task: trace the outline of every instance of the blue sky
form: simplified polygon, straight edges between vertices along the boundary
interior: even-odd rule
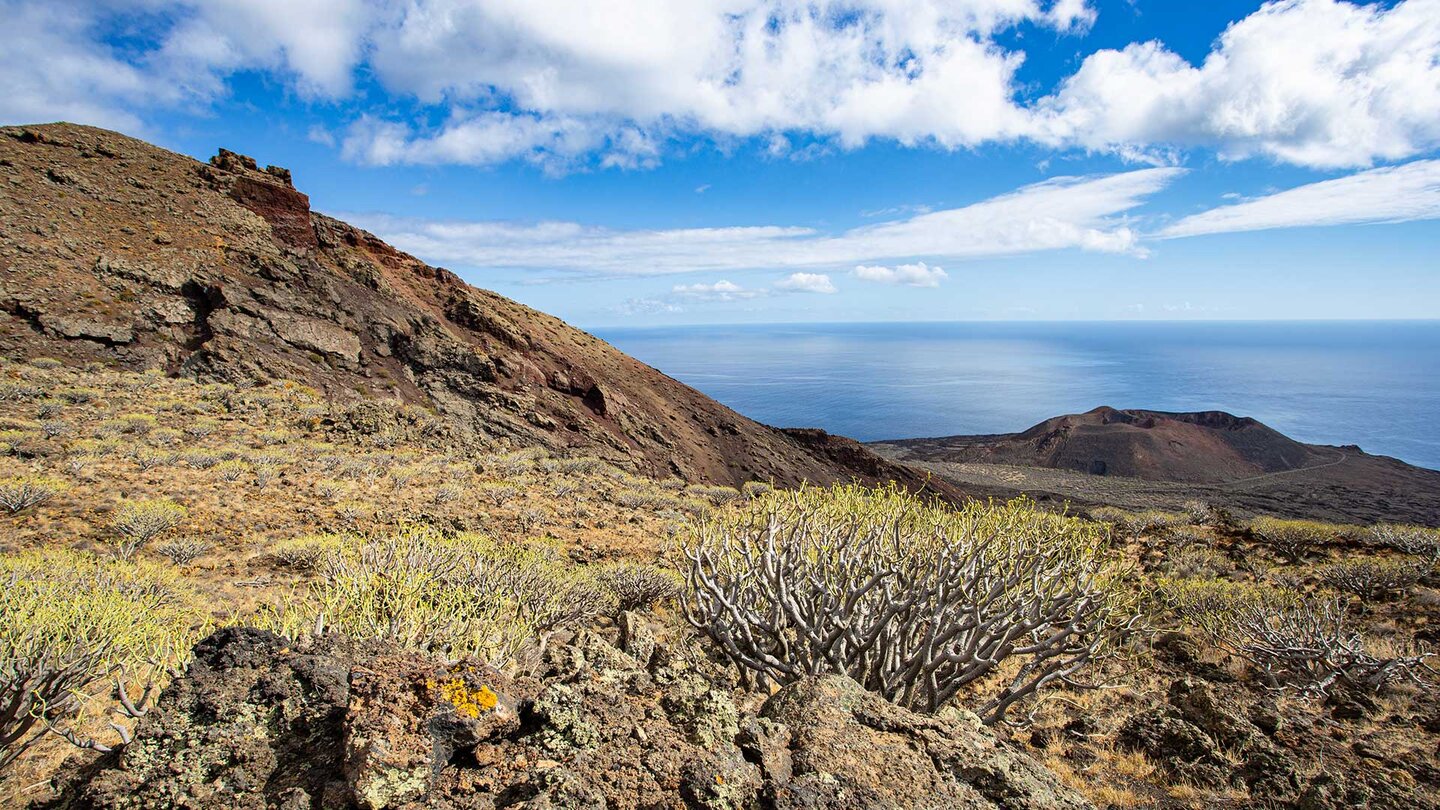
[[[0,0],[0,122],[71,120],[119,129],[203,159],[221,145],[291,169],[316,209],[350,220],[473,282],[584,326],[795,321],[1063,319],[1440,318],[1440,0],[1364,4],[1322,0],[1196,3],[1147,0],[621,0],[598,4],[573,0],[99,0],[81,5]]]

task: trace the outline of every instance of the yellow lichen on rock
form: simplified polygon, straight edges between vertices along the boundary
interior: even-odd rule
[[[471,690],[462,679],[453,678],[437,683],[430,680],[427,685],[438,692],[441,698],[448,702],[461,714],[472,719],[494,710],[498,703],[498,695],[487,686],[482,685],[477,689]]]

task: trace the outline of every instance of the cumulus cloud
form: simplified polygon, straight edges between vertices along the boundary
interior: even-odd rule
[[[943,279],[949,277],[941,267],[930,267],[924,261],[911,264],[903,264],[892,267],[869,265],[861,265],[854,268],[854,275],[864,280],[895,285],[937,288]]]
[[[726,302],[753,299],[764,295],[766,291],[744,288],[725,279],[712,283],[697,283],[685,285],[675,285],[672,289],[672,295],[677,298],[701,301],[715,301]]]
[[[783,291],[817,293],[822,294],[836,294],[837,289],[828,275],[824,274],[804,272],[796,272],[774,283],[775,288]]]
[[[305,101],[339,101],[351,124],[339,140],[344,155],[366,164],[487,164],[522,160],[555,172],[579,165],[641,169],[656,165],[676,141],[753,139],[776,156],[801,159],[882,139],[906,145],[954,149],[1027,140],[1062,149],[1102,150],[1151,165],[1174,165],[1183,149],[1211,148],[1227,158],[1260,157],[1327,169],[1407,159],[1440,146],[1440,0],[1412,0],[1364,5],[1343,0],[1279,0],[1230,25],[1200,64],[1192,64],[1158,41],[1096,51],[1036,102],[1017,85],[1016,72],[1026,57],[1023,24],[1081,38],[1096,18],[1089,0],[616,0],[602,4],[564,0],[96,0],[84,4],[0,0],[0,118],[11,121],[64,118],[134,130],[156,106],[202,105],[226,94],[232,75],[260,71]],[[378,93],[355,94],[361,75],[378,83]],[[121,31],[123,48],[109,43]]]
[[[376,232],[398,246],[434,262],[472,268],[563,270],[616,275],[649,275],[706,271],[844,267],[895,260],[959,260],[1073,248],[1144,256],[1139,233],[1128,224],[1125,214],[1184,173],[1182,169],[1160,168],[1093,176],[1056,178],[963,207],[942,210],[828,234],[804,227],[766,226],[623,231],[558,221],[528,225],[502,222],[441,221],[347,212],[346,218]]]
[[[1403,0],[1390,8],[1329,0],[1286,0],[1270,3],[1229,27],[1200,66],[1194,66],[1156,41],[1092,53],[1054,95],[1042,101],[1037,112],[1037,139],[1121,152],[1136,158],[1155,157],[1154,145],[1210,146],[1229,159],[1259,155],[1301,165],[1327,168],[1370,165],[1373,161],[1405,159],[1440,145],[1440,0]]]
[[[1308,184],[1243,202],[1220,207],[1184,218],[1161,231],[1159,236],[1169,238],[1293,227],[1395,222],[1440,219],[1440,160],[1421,160],[1399,166],[1374,169],[1335,179]]]

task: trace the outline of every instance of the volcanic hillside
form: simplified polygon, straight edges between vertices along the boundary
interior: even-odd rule
[[[208,165],[113,132],[66,124],[0,128],[0,354],[16,359],[50,355],[73,363],[96,361],[128,369],[160,368],[173,375],[248,384],[294,379],[337,399],[390,398],[433,409],[468,427],[477,442],[589,453],[651,474],[724,484],[894,478],[918,487],[923,479],[856,446],[837,452],[753,422],[579,330],[501,296],[467,285],[455,275],[396,250],[373,235],[310,210],[308,197],[293,187],[289,172],[222,149]]]
[[[1221,412],[1173,413],[1100,407],[1082,414],[1053,417],[1020,433],[893,441],[927,460],[991,463],[1064,469],[1100,475],[1117,475],[1155,481],[1212,483],[1314,466],[1334,457],[1299,443],[1251,418]]]

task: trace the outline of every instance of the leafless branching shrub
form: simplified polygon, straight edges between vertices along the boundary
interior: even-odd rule
[[[155,538],[179,525],[188,513],[185,507],[167,499],[126,501],[117,510],[110,524],[116,535],[114,542],[117,556],[121,559],[129,559],[140,548]]]
[[[1361,558],[1346,560],[1326,566],[1319,573],[1325,582],[1338,590],[1355,595],[1366,601],[1377,601],[1388,598],[1415,585],[1434,568],[1433,560],[1415,557],[1407,557],[1396,559],[1372,559]]]
[[[681,591],[681,582],[673,572],[652,564],[633,561],[623,561],[601,565],[595,575],[595,579],[615,596],[617,611],[646,609],[675,598]]]
[[[1370,543],[1395,550],[1405,554],[1435,559],[1440,557],[1440,530],[1426,528],[1420,526],[1382,523],[1369,527],[1365,537]]]
[[[688,564],[684,613],[691,624],[707,633],[735,663],[767,680],[785,683],[813,674],[842,673],[899,704],[934,712],[963,689],[1005,668],[1009,677],[977,707],[987,723],[999,722],[1011,707],[1056,682],[1069,681],[1137,618],[1109,582],[1111,570],[1099,530],[1091,524],[1039,512],[1030,502],[968,506],[958,511],[927,505],[900,490],[845,486],[773,493],[732,514],[717,510],[699,523],[680,548]]]
[[[59,479],[41,476],[19,476],[0,479],[0,507],[11,514],[15,514],[47,501],[67,488],[67,484]]]
[[[1219,647],[1247,661],[1271,688],[1292,688],[1306,695],[1326,695],[1339,682],[1373,691],[1402,680],[1415,681],[1433,653],[1421,647],[1394,650],[1392,654],[1380,655],[1350,621],[1345,598],[1304,596],[1292,591],[1215,581],[1174,581],[1162,584],[1161,593],[1186,624],[1203,630]]]
[[[155,546],[155,552],[177,565],[187,565],[203,556],[209,549],[208,545],[194,538],[183,537]]]
[[[1290,563],[1299,562],[1307,552],[1317,546],[1335,539],[1336,527],[1319,522],[1303,520],[1287,520],[1270,517],[1260,517],[1250,522],[1250,531],[1261,541]]]

